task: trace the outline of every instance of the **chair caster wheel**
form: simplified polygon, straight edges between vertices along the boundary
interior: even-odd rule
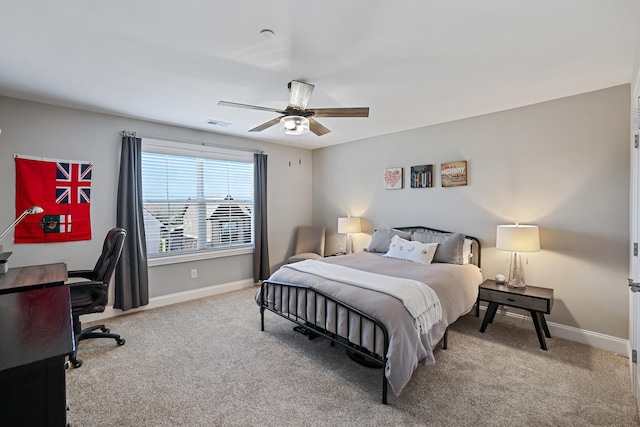
[[[74,368],[78,368],[82,366],[83,362],[83,361],[78,359],[74,361],[68,360],[70,361],[65,362],[65,369]]]
[[[124,345],[126,341],[124,341],[126,340],[122,338],[118,340],[117,341],[117,345],[120,346]]]

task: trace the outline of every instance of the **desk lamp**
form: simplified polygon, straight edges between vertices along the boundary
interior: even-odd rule
[[[361,223],[360,218],[352,217],[338,218],[338,227],[337,234],[346,234],[346,245],[345,252],[348,254],[353,252],[353,233],[361,233]]]
[[[538,226],[532,225],[520,225],[516,223],[515,225],[497,225],[496,249],[511,252],[509,276],[507,283],[508,287],[524,289],[526,286],[524,270],[520,253],[540,251],[539,230]]]
[[[15,221],[0,234],[0,241],[8,235],[10,231],[28,215],[42,213],[43,209],[39,206],[32,206],[24,211]],[[5,255],[0,257],[0,274],[6,273],[8,269],[7,264],[7,260],[11,252],[4,254],[2,246],[0,244],[0,254]]]

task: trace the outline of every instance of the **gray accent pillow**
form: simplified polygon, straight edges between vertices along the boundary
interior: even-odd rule
[[[396,235],[406,240],[411,240],[411,233],[391,228],[382,228],[374,230],[371,242],[366,250],[368,252],[385,253],[389,251],[389,247],[392,239]]]
[[[433,262],[456,264],[463,264],[463,249],[465,237],[464,235],[459,233],[451,234],[438,234],[415,231],[410,239],[424,243],[438,243]]]

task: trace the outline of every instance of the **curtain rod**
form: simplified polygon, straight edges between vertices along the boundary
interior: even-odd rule
[[[250,148],[225,145],[219,144],[209,143],[201,141],[181,138],[170,137],[148,134],[141,133],[139,134],[135,131],[122,131],[119,133],[123,136],[129,136],[145,138],[149,138],[172,142],[177,142],[190,144],[199,145],[232,150],[251,152],[260,154],[264,154],[264,150]]]

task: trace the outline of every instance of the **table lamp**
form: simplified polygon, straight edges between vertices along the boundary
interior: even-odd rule
[[[534,252],[540,250],[539,235],[539,230],[538,226],[532,225],[520,225],[516,223],[515,225],[497,225],[496,249],[511,252],[509,275],[507,283],[509,287],[522,289],[526,287],[524,268],[522,262],[521,252]]]
[[[0,234],[0,241],[8,235],[10,231],[28,215],[42,213],[43,209],[38,206],[32,206],[24,211],[15,221]],[[0,254],[4,255],[0,257],[0,274],[4,274],[8,271],[7,260],[11,252],[3,253],[3,249],[0,244]]]
[[[346,234],[345,240],[346,240],[345,244],[346,248],[345,251],[348,255],[348,253],[353,253],[353,233],[361,233],[361,223],[360,218],[352,217],[342,217],[338,219],[338,227],[337,234]]]

